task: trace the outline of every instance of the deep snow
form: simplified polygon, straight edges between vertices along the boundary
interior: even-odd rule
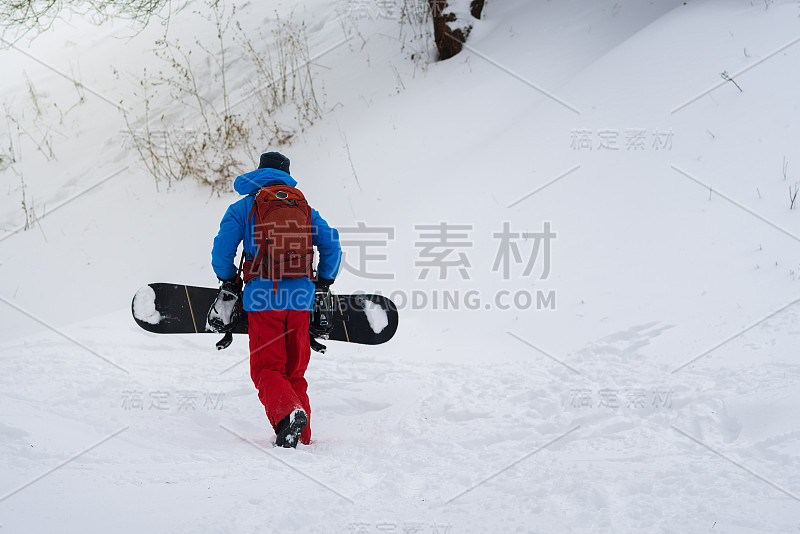
[[[353,13],[357,1],[276,2],[278,13],[305,21],[312,55],[332,48],[357,27],[359,34],[315,60],[314,73],[324,91],[324,117],[283,151],[292,158],[292,170],[310,201],[332,225],[350,229],[349,259],[357,267],[359,223],[394,231],[368,267],[395,279],[366,279],[344,270],[333,288],[342,293],[380,291],[406,301],[396,337],[385,346],[363,347],[331,343],[325,356],[315,355],[308,373],[315,443],[294,451],[277,450],[248,374],[246,339],[218,353],[212,336],[159,336],[140,331],[130,317],[133,293],[150,281],[213,285],[209,248],[223,212],[237,195],[214,196],[187,181],[160,193],[124,142],[124,125],[114,105],[132,92],[140,67],[155,67],[150,49],[161,28],[153,26],[133,38],[120,22],[97,28],[73,18],[17,50],[2,50],[0,96],[34,128],[26,76],[45,103],[57,102],[64,118],[53,126],[54,159],[46,160],[27,136],[10,127],[27,189],[40,213],[111,177],[45,217],[31,230],[0,236],[0,315],[5,339],[0,347],[0,529],[4,532],[271,532],[796,532],[800,526],[800,366],[797,362],[800,310],[800,206],[790,211],[788,193],[800,181],[800,41],[800,5],[795,1],[490,1],[461,56],[426,67],[399,46],[397,20],[374,9]],[[469,265],[450,268],[444,281],[434,266],[424,278],[427,234],[443,222],[454,225]],[[18,176],[6,170],[0,220],[8,233],[23,223]],[[238,10],[245,27],[269,26],[275,15],[249,3]],[[177,23],[192,10],[184,9],[170,30],[187,40],[212,37],[207,29]],[[508,277],[498,256],[504,234],[518,246],[522,262],[508,249]],[[93,89],[77,106],[79,92],[53,68]],[[246,92],[248,72],[234,69],[232,85]],[[543,259],[546,228],[552,231],[550,272]],[[541,249],[530,274],[524,272],[536,241]]]

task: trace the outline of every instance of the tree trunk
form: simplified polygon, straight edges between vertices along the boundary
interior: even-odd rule
[[[470,6],[470,10],[472,17],[476,19],[480,19],[485,4],[485,0],[472,0]]]
[[[439,60],[447,60],[460,52],[473,26],[473,19],[480,19],[486,0],[470,0],[468,12],[459,12],[456,4],[466,4],[467,0],[428,0],[431,9],[434,31],[434,39],[438,50]]]

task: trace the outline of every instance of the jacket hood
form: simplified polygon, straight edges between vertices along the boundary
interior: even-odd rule
[[[278,184],[283,184],[295,188],[298,182],[287,173],[278,169],[268,168],[260,168],[237,177],[234,183],[234,188],[236,192],[242,195],[248,195],[257,193],[260,188],[273,183]]]

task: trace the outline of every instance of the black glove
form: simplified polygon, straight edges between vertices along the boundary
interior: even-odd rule
[[[220,289],[223,289],[230,292],[240,294],[242,289],[242,282],[238,275],[232,278],[223,280],[224,279],[219,279],[221,283]]]
[[[315,286],[315,290],[318,292],[322,291],[323,292],[329,291],[329,287],[334,283],[335,279],[330,279],[318,277],[314,282]]]
[[[210,329],[217,332],[227,332],[233,329],[238,319],[241,296],[242,282],[237,276],[230,279],[222,280],[219,292],[207,315],[207,324]]]
[[[331,284],[327,284],[323,289],[318,286],[315,292],[314,305],[311,315],[309,326],[310,338],[317,338],[328,339],[329,336],[333,329],[333,297],[328,287]]]

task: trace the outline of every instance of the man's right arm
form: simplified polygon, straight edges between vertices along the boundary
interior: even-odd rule
[[[330,227],[326,221],[321,217],[317,211],[312,209],[311,221],[312,223],[312,239],[313,245],[317,247],[319,258],[317,269],[317,275],[319,279],[334,280],[338,274],[340,268],[342,253],[340,244],[338,231]]]

